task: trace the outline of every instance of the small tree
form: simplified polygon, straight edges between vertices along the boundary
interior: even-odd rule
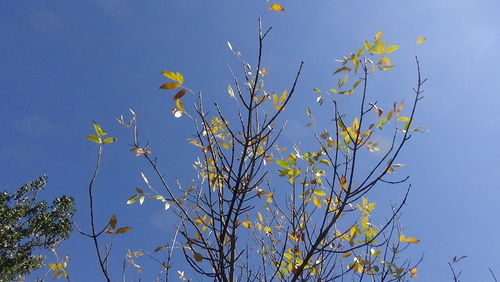
[[[196,135],[187,141],[201,151],[194,165],[197,170],[199,182],[184,188],[182,181],[177,181],[175,189],[170,185],[159,167],[159,158],[148,145],[140,142],[135,113],[128,124],[120,116],[119,121],[122,125],[133,128],[134,136],[133,151],[150,165],[165,192],[157,192],[146,176],[141,174],[149,190],[136,189],[137,193],[128,200],[128,205],[149,197],[162,201],[166,208],[173,206],[179,219],[178,229],[173,234],[173,243],[158,247],[156,251],[169,248],[168,262],[162,262],[167,277],[173,250],[180,249],[193,270],[217,281],[253,280],[328,281],[350,277],[357,280],[367,279],[376,281],[401,280],[417,275],[417,263],[400,256],[409,243],[418,243],[418,239],[403,235],[398,217],[408,195],[409,187],[381,224],[373,223],[373,213],[376,204],[369,201],[367,195],[378,185],[394,185],[404,183],[408,178],[395,179],[389,176],[405,164],[396,162],[401,151],[414,132],[422,131],[424,127],[413,127],[413,120],[425,80],[421,78],[419,62],[417,58],[417,81],[407,115],[403,115],[404,102],[394,102],[386,112],[368,93],[368,78],[377,72],[394,68],[387,55],[399,49],[397,45],[389,45],[381,40],[382,32],[377,33],[372,41],[366,41],[355,52],[338,60],[340,65],[333,73],[339,77],[335,87],[326,92],[316,88],[312,89],[318,94],[316,101],[319,105],[329,105],[332,123],[310,138],[318,144],[310,150],[295,145],[293,151],[286,153],[286,148],[278,146],[279,136],[287,128],[278,124],[279,118],[295,94],[302,67],[301,62],[288,90],[276,92],[265,88],[264,77],[269,74],[263,64],[263,51],[264,41],[270,29],[264,32],[259,21],[257,62],[254,68],[228,45],[242,63],[242,77],[234,76],[233,86],[228,86],[228,95],[235,100],[236,113],[225,113],[216,101],[213,115],[206,110],[202,94],[185,87],[183,74],[169,71],[162,72],[170,81],[162,85],[162,89],[178,89],[174,97],[176,108],[172,111],[177,118],[186,115],[193,119]],[[188,114],[181,100],[187,93],[197,96],[195,115]],[[388,146],[382,148],[373,139],[374,133],[389,131],[392,136]],[[353,99],[354,111],[343,111],[338,97]],[[361,163],[361,157],[379,151],[378,161]],[[285,185],[274,176],[276,170],[278,176],[285,178],[289,189],[276,187]],[[307,107],[306,114],[314,120],[311,108]],[[184,240],[176,238],[179,232]]]
[[[52,249],[62,241],[68,238],[71,231],[72,219],[74,212],[74,200],[70,197],[64,196],[57,198],[49,205],[44,201],[37,201],[37,192],[45,188],[48,176],[44,175],[35,180],[18,188],[14,194],[3,191],[0,195],[0,281],[18,280],[30,272],[42,267],[44,263],[44,256],[36,253],[41,249]]]

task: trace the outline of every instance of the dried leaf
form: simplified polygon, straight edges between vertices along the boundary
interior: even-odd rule
[[[173,98],[173,100],[176,100],[184,96],[188,91],[187,89],[183,89],[179,91],[178,91],[176,95]]]

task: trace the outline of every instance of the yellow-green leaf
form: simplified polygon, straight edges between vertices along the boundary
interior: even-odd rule
[[[399,46],[400,45],[390,45],[392,46],[388,46],[385,50],[385,53],[391,53],[397,50],[398,50]]]
[[[416,44],[421,44],[427,39],[424,37],[420,37],[416,40]]]
[[[312,192],[318,196],[326,196],[326,192],[325,191],[316,189],[317,190],[315,190]]]
[[[137,195],[135,195],[133,196],[127,200],[127,204],[132,204],[136,202],[139,198],[141,196]]]
[[[98,137],[93,135],[86,135],[85,137],[89,140],[98,144],[101,144],[102,143],[101,138]]]
[[[115,233],[120,234],[125,233],[133,229],[130,227],[123,227],[118,229],[117,229]]]
[[[109,138],[107,138],[103,140],[103,143],[106,144],[114,142],[118,141],[117,140],[117,138],[111,137]]]
[[[383,30],[382,30],[378,32],[377,32],[374,37],[374,41],[378,41],[381,37],[383,33]]]
[[[263,217],[261,213],[259,211],[258,213],[258,217],[260,222],[263,223]]]
[[[271,4],[268,8],[268,9],[279,12],[285,11],[285,9],[279,4],[273,3],[275,4]]]
[[[397,121],[406,122],[410,121],[410,118],[405,116],[401,116],[399,117],[398,117]]]

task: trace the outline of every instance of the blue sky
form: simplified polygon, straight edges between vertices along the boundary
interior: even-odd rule
[[[266,9],[266,1],[169,1],[89,0],[76,2],[54,1],[1,1],[0,6],[0,83],[3,100],[0,104],[3,144],[0,148],[0,189],[13,189],[43,173],[49,174],[49,184],[42,198],[51,199],[63,193],[77,198],[77,221],[82,228],[88,228],[86,189],[94,163],[96,146],[82,137],[92,132],[91,121],[95,120],[120,142],[106,146],[102,170],[97,182],[97,212],[104,222],[111,214],[117,214],[120,225],[131,225],[136,229],[126,235],[112,238],[114,263],[120,263],[126,249],[153,248],[164,243],[172,219],[154,202],[140,206],[125,206],[135,186],[144,186],[138,172],[146,170],[145,165],[128,152],[131,133],[119,127],[113,119],[133,108],[139,117],[143,137],[150,140],[167,177],[192,177],[191,163],[194,157],[192,146],[183,141],[194,133],[189,119],[175,119],[170,112],[173,106],[171,95],[157,88],[167,80],[159,73],[165,69],[183,73],[190,88],[202,91],[208,99],[227,100],[226,88],[232,79],[226,63],[236,63],[226,44],[227,40],[251,62],[255,57],[257,17],[264,16],[264,25],[274,27],[266,44],[265,60],[270,72],[269,85],[278,89],[288,88],[300,61],[306,61],[296,98],[289,108],[289,127],[300,133],[306,121],[304,104],[314,104],[313,87],[329,89],[334,82],[330,74],[335,68],[334,59],[349,53],[380,30],[384,30],[384,39],[401,47],[391,58],[396,68],[374,80],[372,91],[374,96],[389,101],[407,97],[415,83],[414,55],[419,56],[426,79],[424,98],[417,113],[417,122],[430,128],[428,133],[414,136],[402,157],[402,162],[409,163],[402,173],[411,175],[412,193],[401,218],[408,233],[421,239],[421,243],[412,247],[412,255],[426,254],[419,268],[419,281],[445,281],[451,277],[447,264],[453,256],[469,256],[456,267],[463,270],[463,281],[490,281],[489,266],[499,276],[497,232],[499,188],[497,177],[499,155],[494,144],[500,137],[498,110],[500,102],[495,80],[500,76],[498,48],[500,44],[500,2],[492,0],[471,1],[378,1],[376,5],[361,1],[283,1],[286,12],[276,14]],[[71,256],[70,271],[73,281],[87,281],[93,277],[100,277],[90,241],[76,233],[59,250]],[[424,44],[415,48],[415,39],[421,36],[428,38]],[[394,190],[375,192],[377,197],[394,194]],[[285,141],[296,141],[293,134],[284,134]],[[120,271],[117,266],[112,274],[117,278]]]

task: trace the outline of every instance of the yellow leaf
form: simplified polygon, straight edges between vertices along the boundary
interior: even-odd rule
[[[182,103],[181,99],[176,99],[176,106],[178,110],[182,112],[184,111],[184,107]]]
[[[287,90],[284,90],[281,95],[278,102],[280,103],[284,101],[286,99],[287,95]]]
[[[94,129],[97,135],[98,136],[100,137],[106,135],[108,134],[103,130],[102,129],[98,123],[94,121],[93,122]]]
[[[410,276],[412,278],[416,278],[418,276],[417,269],[418,268],[414,267],[409,270]]]
[[[267,227],[263,227],[265,228],[263,229],[267,236],[268,234],[269,236],[272,235],[272,230],[269,226],[265,226]]]
[[[380,64],[384,64],[389,66],[391,65],[391,61],[385,56],[381,56],[378,63],[380,66]]]
[[[118,231],[117,229],[115,233],[120,234],[125,233],[133,229],[130,227],[121,227],[123,228],[119,228]]]
[[[399,238],[400,243],[401,242],[412,243],[418,243],[421,241],[415,238],[411,237],[406,238],[405,235],[401,234]]]
[[[250,221],[243,221],[245,222],[241,222],[242,226],[248,229],[253,229],[253,228]]]
[[[179,83],[179,84],[183,84],[183,76],[179,73],[177,71],[177,73],[169,71],[163,71],[162,74],[168,78],[173,80]]]
[[[182,74],[178,72],[176,74],[176,79],[177,77],[176,81],[180,83],[182,85],[184,81],[184,78]]]
[[[313,201],[314,205],[318,208],[321,208],[322,206],[321,201],[315,196],[313,196]]]
[[[258,213],[258,217],[260,222],[263,223],[263,217],[261,213],[259,211]]]
[[[268,9],[279,12],[285,11],[285,9],[279,4],[273,3],[275,4],[271,4],[268,8]]]
[[[177,83],[169,82],[164,84],[159,87],[160,89],[164,89],[168,90],[171,89],[175,89],[181,86],[181,85]]]
[[[416,44],[421,44],[427,39],[424,37],[420,37],[416,40]]]
[[[397,121],[406,122],[410,120],[410,118],[405,116],[401,116],[399,117],[398,117]]]
[[[116,228],[117,220],[116,216],[114,215],[110,218],[109,223],[110,227],[113,229],[115,229]]]
[[[375,36],[374,37],[374,41],[378,41],[382,35],[383,34],[383,30],[382,30],[378,32],[377,32]]]

